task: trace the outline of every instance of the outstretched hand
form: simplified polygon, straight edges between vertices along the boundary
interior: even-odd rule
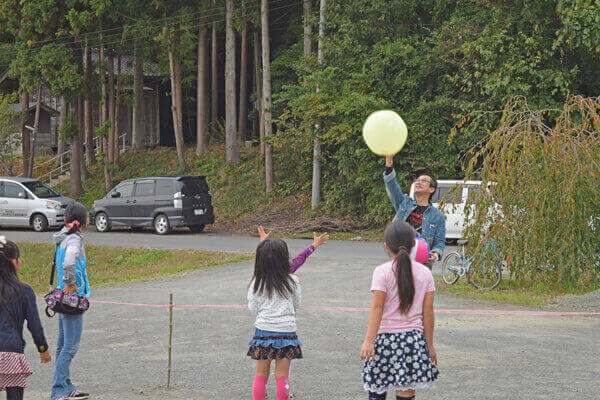
[[[329,235],[326,233],[321,234],[323,235],[318,236],[316,232],[313,232],[313,246],[316,248],[323,244],[325,244],[329,239]]]
[[[270,231],[267,234],[265,231],[263,227],[259,225],[258,230],[259,235],[260,239],[260,242],[262,242],[269,238],[272,234],[274,232]]]

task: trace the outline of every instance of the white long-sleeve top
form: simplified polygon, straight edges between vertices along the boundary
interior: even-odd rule
[[[269,298],[264,291],[260,296],[253,292],[254,280],[250,285],[248,293],[248,306],[250,310],[255,312],[257,316],[255,323],[255,327],[259,329],[274,332],[295,332],[297,329],[295,317],[296,309],[301,305],[301,288],[299,278],[292,274],[292,278],[296,284],[290,297],[286,298],[281,296],[275,291]]]

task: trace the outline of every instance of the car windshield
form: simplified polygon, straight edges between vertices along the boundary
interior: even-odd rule
[[[192,197],[200,194],[204,194],[208,193],[209,189],[205,179],[201,178],[184,178],[179,181],[182,183],[182,194],[187,197]]]
[[[32,181],[30,182],[24,182],[23,185],[27,187],[33,194],[39,198],[45,198],[60,197],[60,194],[50,187],[40,181]]]

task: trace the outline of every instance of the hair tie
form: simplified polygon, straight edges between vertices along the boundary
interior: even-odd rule
[[[405,246],[401,246],[400,245],[399,250],[402,250],[408,253],[408,248]]]
[[[74,220],[74,221],[68,224],[67,226],[70,230],[71,229],[74,227],[79,227],[80,225],[79,221],[78,220]]]

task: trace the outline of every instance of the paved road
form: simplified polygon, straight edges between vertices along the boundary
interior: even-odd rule
[[[253,375],[252,363],[245,355],[254,317],[244,308],[175,308],[173,376],[174,390],[165,391],[168,338],[168,313],[166,309],[101,304],[95,303],[86,318],[83,343],[72,367],[74,382],[94,394],[94,399],[157,399],[170,398],[193,399],[248,399]],[[600,399],[600,391],[598,387],[600,343],[597,338],[600,322],[598,317],[555,317],[547,316],[438,314],[436,320],[436,341],[442,375],[435,391],[419,393],[419,399]],[[367,321],[366,312],[301,310],[298,315],[299,334],[303,343],[305,359],[293,362],[292,385],[299,399],[365,399],[360,378],[361,362],[358,356]],[[303,304],[309,306],[368,307],[370,302],[369,285],[373,268],[386,258],[379,244],[351,242],[332,242],[318,251],[299,272],[303,282]],[[167,280],[133,284],[117,288],[98,290],[93,293],[94,299],[157,304],[166,304],[169,293],[174,293],[177,304],[237,305],[245,303],[246,288],[252,272],[252,261],[211,268]],[[256,245],[256,239],[188,234],[157,238],[162,248],[210,248],[249,251]],[[27,351],[34,370],[26,398],[47,399],[51,369],[38,363],[31,345]],[[86,234],[87,243],[132,245],[141,246],[157,239],[153,234],[98,234]],[[500,307],[489,303],[439,294],[436,298],[436,309],[483,309]],[[43,319],[51,344],[56,340],[56,319]],[[42,240],[44,235],[12,231],[9,237],[21,240],[31,237]],[[293,251],[300,249],[307,241],[289,241]],[[271,399],[275,392],[270,384]]]

